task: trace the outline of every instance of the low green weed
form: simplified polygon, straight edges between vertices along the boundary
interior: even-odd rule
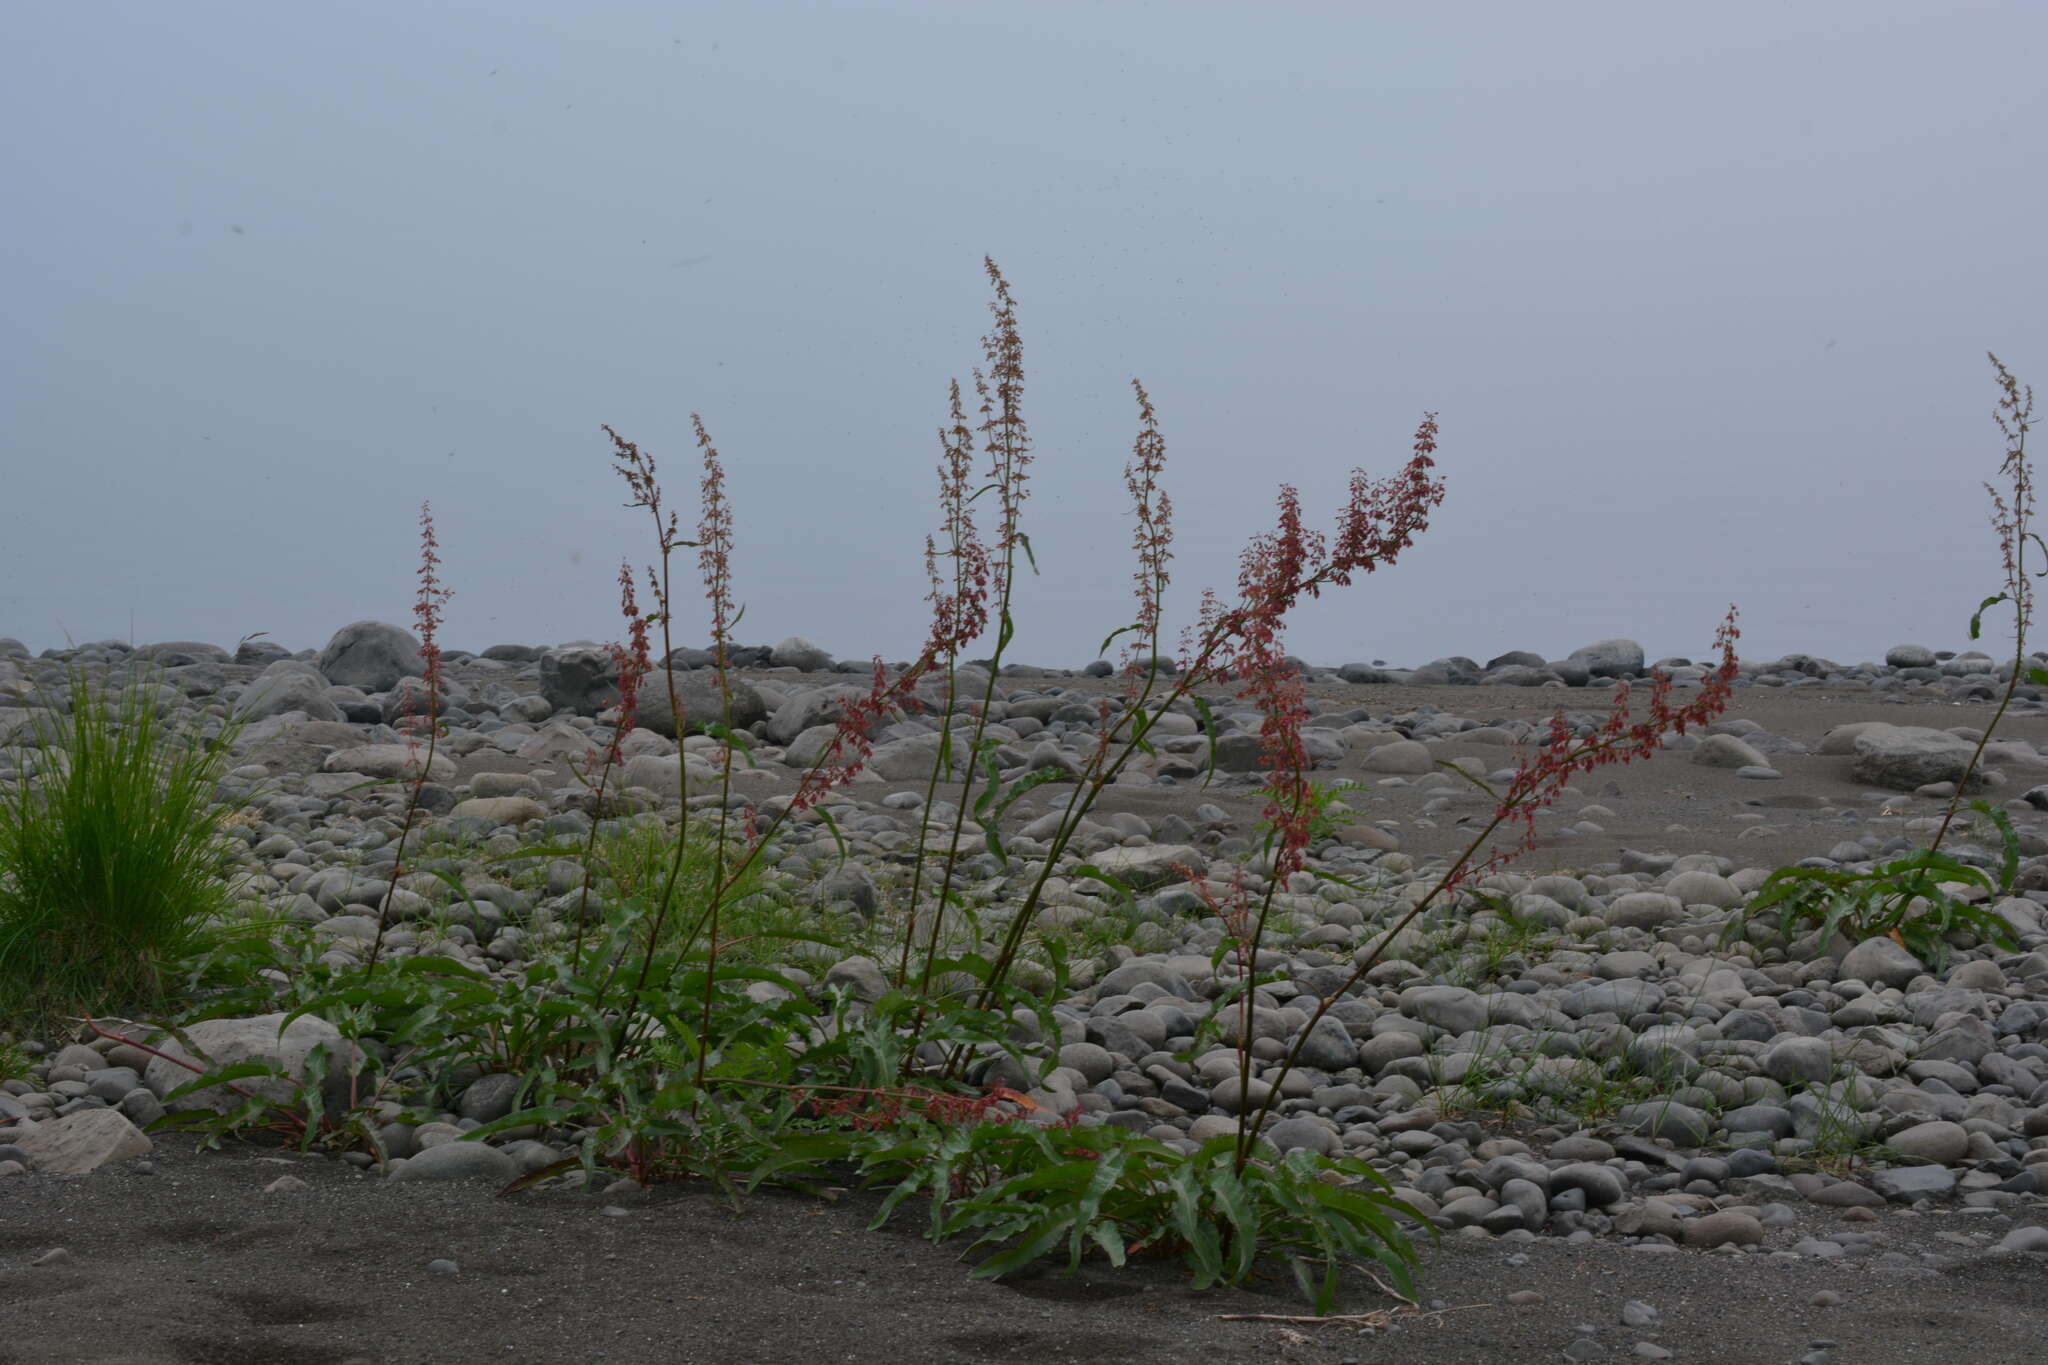
[[[7,1002],[0,1017],[44,1026],[68,1015],[163,1011],[186,994],[189,967],[226,938],[261,934],[269,926],[234,913],[236,863],[222,824],[233,812],[215,798],[239,724],[172,725],[163,716],[156,673],[140,668],[116,697],[107,682],[73,671],[66,696],[49,696],[29,711],[32,746],[20,749],[22,778],[0,788],[0,1000]]]
[[[2009,815],[1980,801],[1972,807],[1992,820],[2004,835],[2004,854],[1998,876],[1935,849],[1918,850],[1859,873],[1830,868],[1788,867],[1774,871],[1722,929],[1723,945],[1741,936],[1753,916],[1776,911],[1784,935],[1794,937],[1807,925],[1818,931],[1822,945],[1841,935],[1852,943],[1891,935],[1918,959],[1939,971],[1946,965],[1951,948],[1948,936],[1959,933],[2013,952],[2020,946],[2008,923],[1988,905],[1964,901],[1946,887],[1958,885],[1976,888],[1989,898],[2009,891],[2018,867],[2018,846]]]
[[[1058,1255],[1073,1270],[1086,1255],[1102,1255],[1117,1267],[1137,1255],[1178,1257],[1189,1268],[1194,1290],[1245,1282],[1268,1255],[1285,1263],[1316,1313],[1334,1310],[1340,1271],[1365,1262],[1385,1267],[1403,1293],[1411,1293],[1418,1254],[1401,1225],[1426,1225],[1417,1211],[1395,1198],[1387,1180],[1362,1159],[1320,1157],[1301,1150],[1239,1162],[1233,1137],[1215,1138],[1189,1154],[1121,1128],[1008,1120],[940,1123],[925,1119],[854,1132],[806,1150],[856,1160],[865,1179],[892,1187],[875,1222],[878,1227],[912,1194],[929,1196],[932,1239],[971,1238],[967,1254],[988,1250],[973,1274],[997,1279]]]

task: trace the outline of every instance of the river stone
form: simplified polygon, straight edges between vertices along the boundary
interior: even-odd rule
[[[832,669],[835,661],[830,654],[806,638],[799,636],[789,636],[770,649],[769,662],[773,667],[792,667],[804,672],[824,672]]]
[[[1401,1011],[1409,1017],[1421,1020],[1453,1034],[1470,1033],[1486,1025],[1488,1011],[1485,999],[1469,989],[1449,986],[1423,986],[1404,991],[1400,997]]]
[[[1961,781],[1974,753],[1975,745],[1945,731],[1924,727],[1871,725],[1855,737],[1851,776],[1855,781],[1893,790],[1911,791],[1928,784]],[[1982,785],[1981,773],[1971,785]]]
[[[300,666],[281,670],[274,667],[248,685],[236,701],[237,713],[243,720],[251,722],[290,712],[301,712],[311,721],[338,722],[343,720],[342,712],[328,694],[329,682]]]
[[[1832,1074],[1834,1065],[1832,1049],[1826,1040],[1817,1037],[1783,1036],[1764,1051],[1760,1059],[1763,1072],[1773,1080],[1788,1086],[1820,1084],[1826,1082]]]
[[[572,647],[548,651],[540,657],[538,670],[541,693],[553,710],[566,709],[583,716],[594,716],[620,701],[618,663],[606,650],[592,648]]]
[[[1138,847],[1117,847],[1105,849],[1089,859],[1097,869],[1123,882],[1135,890],[1147,890],[1170,883],[1187,881],[1191,872],[1199,875],[1208,865],[1208,857],[1187,845],[1148,845]]]
[[[716,671],[675,669],[665,674],[658,668],[642,681],[637,692],[636,724],[667,738],[677,738],[676,718],[670,695],[670,679],[683,713],[683,729],[686,734],[702,733],[706,723],[726,724],[726,697],[719,687]],[[767,717],[767,705],[761,694],[743,679],[729,675],[731,715],[730,722],[732,729],[743,732]]]
[[[1673,896],[1657,892],[1633,892],[1617,896],[1609,907],[1607,916],[1609,923],[1617,927],[1654,929],[1670,923],[1680,917],[1683,912],[1683,904]]]
[[[1952,1193],[1957,1185],[1956,1174],[1944,1165],[1918,1165],[1875,1170],[1871,1174],[1871,1182],[1876,1191],[1892,1201],[1907,1202],[1922,1198],[1942,1197]]]
[[[1568,657],[1570,661],[1581,664],[1592,677],[1615,678],[1642,674],[1645,663],[1645,653],[1639,642],[1624,638],[1609,638],[1575,649]]]
[[[391,1173],[390,1179],[401,1182],[479,1180],[497,1184],[507,1183],[519,1174],[518,1163],[501,1151],[476,1141],[456,1140],[426,1148],[406,1160]]]
[[[1614,1122],[1619,1128],[1670,1141],[1679,1147],[1697,1147],[1705,1144],[1713,1129],[1713,1120],[1699,1109],[1672,1101],[1655,1100],[1649,1102],[1624,1106],[1615,1113]]]
[[[1302,1044],[1299,1060],[1302,1065],[1326,1072],[1337,1072],[1359,1064],[1360,1047],[1339,1019],[1326,1013],[1316,1024]]]
[[[1825,1207],[1856,1208],[1882,1207],[1886,1201],[1883,1196],[1856,1182],[1844,1180],[1828,1184],[1808,1195],[1809,1201]]]
[[[366,692],[383,692],[397,685],[401,678],[424,675],[425,664],[419,639],[401,627],[364,619],[343,627],[330,640],[316,661],[321,673],[332,684],[362,688]]]
[[[1372,748],[1361,757],[1360,764],[1367,771],[1398,775],[1418,775],[1430,772],[1435,767],[1431,751],[1424,743],[1412,740],[1396,740]]]
[[[1752,1215],[1737,1209],[1727,1209],[1706,1215],[1685,1226],[1684,1239],[1687,1245],[1703,1248],[1710,1248],[1726,1245],[1760,1245],[1765,1237],[1761,1222]]]
[[[1279,1121],[1264,1130],[1263,1136],[1281,1152],[1303,1149],[1325,1157],[1334,1157],[1342,1154],[1342,1143],[1335,1126],[1328,1120],[1311,1115],[1296,1115]]]
[[[1962,1160],[1969,1151],[1969,1134],[1959,1122],[1931,1121],[1914,1125],[1895,1134],[1885,1144],[1896,1152],[1924,1163],[1950,1165]]]
[[[299,1016],[279,1033],[287,1015],[279,1012],[259,1016],[202,1020],[182,1030],[205,1062],[198,1063],[209,1071],[249,1061],[277,1064],[286,1075],[245,1077],[233,1083],[243,1089],[281,1103],[291,1103],[295,1087],[292,1080],[303,1080],[307,1060],[316,1047],[327,1047],[330,1057],[323,1097],[330,1112],[346,1107],[354,1045],[346,1042],[333,1025],[311,1016]],[[201,1074],[171,1059],[198,1060],[178,1040],[167,1038],[154,1045],[166,1056],[153,1057],[144,1075],[144,1085],[160,1099]],[[182,1096],[173,1105],[179,1111],[210,1109],[224,1113],[243,1105],[247,1100],[217,1084]]]
[[[2028,1225],[2014,1228],[2003,1237],[1997,1245],[1998,1250],[2008,1252],[2026,1252],[2041,1253],[2048,1252],[2048,1227],[2037,1225]]]
[[[448,812],[451,818],[472,817],[488,820],[494,824],[521,825],[545,818],[548,813],[546,807],[531,798],[522,796],[475,797],[458,803]]]
[[[1759,750],[1734,735],[1726,734],[1715,734],[1704,737],[1690,755],[1690,762],[1696,765],[1726,769],[1739,769],[1747,767],[1769,767],[1768,760]]]
[[[1881,936],[1866,940],[1852,948],[1843,958],[1837,975],[1839,979],[1852,979],[1875,985],[1902,988],[1927,970],[1925,966],[1907,950],[1889,937]]]
[[[1194,1000],[1194,992],[1183,975],[1160,961],[1141,958],[1135,958],[1112,969],[1097,984],[1097,999],[1130,993],[1140,985],[1155,986],[1181,1001]]]
[[[492,1073],[481,1077],[465,1088],[458,1103],[458,1114],[479,1124],[492,1122],[509,1114],[524,1082],[522,1077],[504,1073]]]
[[[339,750],[328,755],[322,764],[322,772],[359,774],[368,779],[384,779],[415,780],[425,764],[428,781],[450,783],[457,779],[457,765],[444,754],[436,753],[428,763],[427,745],[372,744]]]
[[[808,731],[823,727],[835,732],[845,701],[866,695],[866,689],[850,686],[835,686],[803,689],[794,692],[776,708],[767,723],[767,738],[786,747]]]
[[[1559,1004],[1562,1012],[1575,1019],[1598,1013],[1611,1013],[1626,1019],[1637,1014],[1658,1012],[1666,998],[1664,988],[1654,983],[1636,980],[1581,982],[1570,988]]]
[[[1976,960],[1958,964],[1949,974],[1947,985],[1960,989],[2004,992],[2007,985],[2004,973],[1995,961]]]
[[[843,986],[848,988],[855,998],[867,1001],[880,1000],[890,989],[889,979],[880,966],[872,957],[857,955],[839,961],[826,971],[825,986]]]
[[[59,1118],[28,1127],[12,1144],[27,1156],[29,1165],[35,1170],[53,1174],[85,1174],[111,1162],[142,1156],[153,1150],[151,1141],[117,1110],[106,1108],[82,1109]]]
[[[1720,908],[1731,907],[1742,903],[1743,895],[1727,878],[1702,869],[1676,873],[1663,887],[1664,893],[1685,905],[1704,904]]]
[[[1589,1207],[1604,1208],[1619,1203],[1625,1196],[1626,1188],[1620,1173],[1608,1166],[1585,1162],[1573,1162],[1560,1167],[1550,1173],[1550,1182],[1553,1195],[1563,1190],[1578,1190],[1583,1192]]]

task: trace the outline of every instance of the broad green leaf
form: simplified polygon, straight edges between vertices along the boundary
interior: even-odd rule
[[[1981,637],[1981,619],[1985,611],[1994,605],[2010,600],[2008,594],[2000,593],[1985,598],[1970,619],[1968,631],[1970,639],[1975,640]]]

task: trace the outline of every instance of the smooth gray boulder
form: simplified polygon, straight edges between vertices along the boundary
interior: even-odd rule
[[[775,709],[767,724],[767,737],[771,742],[787,746],[808,730],[823,725],[837,725],[845,700],[866,695],[866,689],[849,685],[836,685],[828,687],[796,690]]]
[[[1655,983],[1636,980],[1580,982],[1570,988],[1559,1003],[1563,1013],[1573,1018],[1582,1018],[1591,1014],[1612,1013],[1626,1020],[1636,1014],[1652,1013],[1661,1010],[1666,994],[1664,987]]]
[[[1714,1129],[1713,1119],[1701,1110],[1675,1101],[1660,1099],[1621,1107],[1616,1113],[1612,1122],[1623,1129],[1670,1142],[1679,1147],[1692,1148],[1703,1145]]]
[[[592,716],[620,702],[617,664],[605,650],[591,648],[565,648],[546,651],[539,659],[539,679],[542,696],[557,710],[566,709],[578,715]]]
[[[310,1016],[301,1016],[280,1031],[286,1014],[279,1012],[260,1016],[203,1020],[182,1030],[192,1048],[171,1037],[154,1044],[165,1056],[153,1057],[143,1076],[144,1085],[161,1100],[202,1073],[171,1058],[180,1059],[208,1071],[251,1061],[275,1065],[285,1074],[271,1077],[248,1077],[233,1082],[241,1089],[277,1103],[291,1104],[298,1084],[304,1081],[308,1059],[316,1048],[327,1048],[329,1059],[322,1097],[331,1111],[346,1107],[349,1088],[349,1070],[357,1054],[354,1044],[347,1042],[333,1025]],[[246,1098],[218,1084],[183,1095],[168,1106],[174,1111],[212,1110],[225,1113],[246,1104]]]
[[[191,641],[173,641],[142,645],[135,650],[135,657],[152,661],[167,669],[199,663],[225,664],[233,659],[228,650],[210,643]]]
[[[1887,651],[1884,662],[1888,666],[1894,668],[1923,668],[1934,667],[1937,663],[1935,652],[1927,647],[1915,644],[1897,644]]]
[[[1089,861],[1101,871],[1120,880],[1135,890],[1148,890],[1167,884],[1187,881],[1191,873],[1198,874],[1206,870],[1207,860],[1197,849],[1187,845],[1147,845],[1133,848],[1119,847],[1104,849]]]
[[[456,764],[443,753],[433,753],[430,763],[427,745],[389,744],[371,744],[331,752],[322,762],[322,773],[358,773],[368,779],[416,780],[424,767],[429,781],[446,783],[455,781],[458,769]]]
[[[1696,765],[1729,769],[1757,766],[1769,767],[1768,758],[1756,748],[1742,739],[1730,734],[1714,734],[1704,737],[1690,755],[1690,762]]]
[[[1609,923],[1618,927],[1654,929],[1679,919],[1683,915],[1684,903],[1672,895],[1659,892],[1646,891],[1625,893],[1615,898],[1608,908],[1607,917]]]
[[[236,702],[237,715],[244,720],[251,722],[290,712],[300,712],[313,721],[339,722],[345,717],[329,694],[329,683],[310,668],[295,661],[279,661],[248,685]]]
[[[658,668],[642,681],[637,693],[636,724],[666,738],[679,738],[675,705],[681,705],[683,734],[702,733],[706,724],[729,724],[735,731],[744,731],[767,717],[767,705],[759,692],[741,678],[729,677],[731,715],[727,716],[728,697],[719,689],[717,672],[710,670],[664,672]],[[674,706],[669,692],[673,680]]]
[[[1926,971],[1926,967],[1905,948],[1889,937],[1881,936],[1866,940],[1852,947],[1842,960],[1838,974],[1839,978],[1860,980],[1870,985],[1902,988]]]
[[[1976,748],[1972,743],[1940,729],[1910,726],[1870,725],[1855,736],[1851,772],[1853,780],[1892,790],[1911,791],[1927,784],[1962,781]],[[1980,771],[1972,780],[1972,788],[1983,785]]]
[[[809,640],[799,636],[790,636],[770,648],[768,662],[775,667],[792,667],[805,672],[822,672],[832,670],[835,661],[830,654]]]
[[[1597,641],[1574,650],[1568,658],[1584,666],[1590,676],[1612,678],[1637,675],[1644,671],[1645,653],[1639,642],[1624,638],[1611,638]]]
[[[29,1165],[37,1171],[54,1174],[85,1174],[111,1162],[147,1155],[152,1149],[151,1140],[115,1108],[82,1109],[50,1121],[28,1126],[12,1144],[27,1156]]]
[[[292,657],[292,652],[273,642],[261,639],[251,638],[239,642],[232,661],[239,665],[261,666]]]
[[[1488,1009],[1485,998],[1466,988],[1450,986],[1422,986],[1403,991],[1400,997],[1400,1012],[1412,1019],[1417,1019],[1453,1034],[1466,1034],[1483,1027],[1487,1023]]]
[[[1621,1173],[1607,1166],[1590,1162],[1573,1162],[1550,1171],[1550,1182],[1553,1201],[1559,1192],[1566,1190],[1581,1190],[1589,1207],[1605,1208],[1621,1202],[1626,1194],[1626,1186]]]
[[[518,1162],[503,1152],[477,1141],[455,1140],[425,1148],[392,1170],[389,1179],[400,1182],[476,1180],[499,1184],[509,1182],[519,1174]]]
[[[504,1073],[493,1073],[480,1077],[464,1089],[458,1104],[460,1117],[473,1120],[480,1124],[492,1122],[509,1114],[525,1081],[522,1077]]]
[[[1948,1165],[1962,1161],[1969,1152],[1969,1133],[1960,1123],[1937,1120],[1914,1125],[1892,1135],[1884,1144],[1900,1155],[1922,1163]]]
[[[1685,905],[1704,904],[1720,908],[1728,908],[1742,903],[1743,895],[1728,879],[1718,874],[1702,870],[1693,870],[1675,874],[1664,886],[1664,893]]]
[[[1304,1066],[1332,1073],[1359,1065],[1360,1045],[1334,1015],[1324,1015],[1301,1044],[1300,1061]]]
[[[1360,761],[1361,766],[1371,772],[1399,775],[1421,775],[1434,770],[1434,757],[1428,746],[1418,741],[1402,739],[1378,745],[1365,752]]]
[[[1877,727],[1887,726],[1889,722],[1877,721],[1859,721],[1836,725],[1827,730],[1816,751],[1822,755],[1853,755],[1855,751],[1855,739],[1865,731]]]
[[[1833,1075],[1834,1061],[1831,1047],[1824,1038],[1789,1035],[1780,1038],[1764,1051],[1759,1059],[1764,1075],[1788,1087],[1823,1084]]]
[[[1513,664],[1490,670],[1480,678],[1481,685],[1502,686],[1540,687],[1545,683],[1562,680],[1553,671],[1540,665],[1533,666]]]
[[[1871,1175],[1872,1187],[1893,1202],[1910,1202],[1917,1199],[1941,1197],[1953,1193],[1958,1182],[1954,1171],[1942,1165],[1916,1165],[1876,1170]]]
[[[396,686],[402,677],[424,675],[425,667],[420,641],[411,633],[395,625],[367,620],[350,623],[335,634],[317,659],[319,670],[332,684],[358,687],[367,692],[381,692]]]

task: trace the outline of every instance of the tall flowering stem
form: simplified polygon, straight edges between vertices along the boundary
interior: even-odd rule
[[[688,812],[689,776],[686,754],[680,742],[685,729],[685,715],[674,676],[672,567],[676,550],[697,547],[697,543],[682,537],[677,513],[666,505],[655,457],[605,424],[602,428],[611,442],[614,470],[627,485],[631,497],[626,507],[647,511],[655,525],[658,559],[645,570],[653,610],[635,614],[641,622],[639,638],[643,638],[648,625],[659,626],[662,652],[660,665],[678,742],[677,757],[680,808],[685,814],[678,826],[676,847],[662,883],[655,917],[631,994],[620,1012],[614,1048],[623,1047],[632,1023],[632,1009],[649,977],[659,931],[669,915],[685,855],[689,832]]]
[[[697,543],[699,568],[710,613],[713,664],[721,699],[721,769],[714,865],[721,872],[705,913],[707,962],[704,974],[702,1035],[706,1045],[696,1051],[696,1081],[702,1088],[708,1059],[719,949],[719,930],[722,904],[730,879],[723,875],[729,859],[730,795],[736,738],[732,730],[732,698],[731,665],[732,631],[738,617],[731,589],[732,511],[725,494],[725,477],[720,456],[700,416],[692,414],[692,425],[701,455],[700,516]],[[682,846],[679,840],[670,875],[671,892],[665,896],[651,932],[658,939],[672,900],[672,887],[682,868]],[[678,748],[685,728],[677,716]],[[651,957],[642,966],[643,983]]]
[[[922,811],[931,810],[942,775],[949,776],[954,762],[952,721],[959,705],[957,672],[960,651],[986,632],[993,569],[989,552],[981,541],[972,510],[975,433],[968,424],[957,379],[949,384],[949,424],[940,430],[941,458],[938,467],[941,532],[946,538],[951,580],[941,571],[936,541],[928,536],[926,561],[931,587],[932,621],[925,654],[945,669],[940,749],[928,774]],[[907,902],[909,922],[905,929],[897,971],[898,984],[906,983],[919,928],[918,919],[927,868],[926,849],[931,827],[928,819],[920,818],[917,854],[913,861]],[[949,860],[928,935],[927,967],[935,957],[942,932],[951,871]]]
[[[725,476],[719,454],[700,416],[692,414],[692,422],[703,465],[700,486],[700,518],[697,542],[699,568],[710,610],[714,661],[722,676],[729,666],[732,632],[737,616],[731,588],[730,561],[733,545],[733,521],[730,505],[725,493]]]
[[[645,569],[653,608],[642,620],[640,639],[649,623],[661,629],[662,661],[671,713],[680,731],[682,713],[670,662],[673,651],[672,627],[671,562],[675,550],[694,545],[681,538],[677,514],[665,506],[655,458],[605,424],[602,428],[613,444],[614,471],[627,483],[632,498],[627,507],[647,510],[655,524],[659,560]],[[687,797],[687,769],[679,774]]]
[[[1992,526],[2000,538],[2006,590],[1985,600],[1970,621],[1970,638],[1978,638],[1983,611],[2002,601],[2011,601],[2015,609],[2013,667],[1997,710],[1981,734],[1963,779],[1959,780],[1929,850],[1939,850],[1959,810],[1971,774],[1975,773],[1992,733],[2005,714],[2026,671],[2026,633],[2031,622],[2034,600],[2031,579],[2048,571],[2029,571],[2024,560],[2028,540],[2042,544],[2031,528],[2034,506],[2032,471],[2025,446],[2035,413],[2032,386],[2022,384],[1994,353],[1989,356],[2000,394],[1993,416],[2006,444],[2001,473],[2010,481],[2010,500],[1990,483],[1984,485],[1993,505]]]
[[[1135,637],[1122,651],[1123,663],[1120,671],[1122,716],[1112,714],[1109,698],[1101,700],[1097,742],[1088,764],[1092,770],[1106,764],[1119,744],[1141,746],[1164,705],[1148,706],[1169,661],[1162,655],[1160,642],[1165,592],[1171,580],[1168,566],[1173,558],[1172,502],[1163,485],[1167,449],[1154,406],[1141,380],[1130,381],[1139,411],[1139,430],[1124,470],[1125,485],[1131,496],[1134,520],[1133,545],[1137,561],[1133,579],[1137,608],[1134,620],[1104,640],[1103,649],[1123,634]]]
[[[627,625],[628,643],[612,642],[605,647],[613,666],[620,695],[610,738],[589,779],[592,790],[591,826],[586,836],[583,860],[584,875],[580,892],[572,960],[580,963],[589,908],[598,827],[604,813],[606,785],[622,759],[622,745],[635,727],[640,683],[652,669],[648,618],[639,611],[634,572],[629,562],[622,562],[617,580],[620,586],[620,608]]]
[[[1647,715],[1638,721],[1631,713],[1631,690],[1626,682],[1619,684],[1608,720],[1591,737],[1576,737],[1561,712],[1554,714],[1546,742],[1522,757],[1505,792],[1496,793],[1470,778],[1497,799],[1492,819],[1411,909],[1380,935],[1374,948],[1337,987],[1321,999],[1282,1062],[1267,1100],[1240,1130],[1239,1159],[1242,1163],[1280,1095],[1280,1082],[1294,1068],[1312,1030],[1338,1000],[1350,993],[1377,964],[1398,934],[1440,900],[1520,856],[1535,842],[1535,815],[1558,799],[1573,778],[1611,765],[1632,763],[1658,752],[1664,735],[1708,724],[1727,709],[1740,668],[1734,645],[1739,636],[1736,608],[1731,606],[1715,638],[1720,663],[1702,678],[1697,695],[1683,706],[1672,705],[1673,679],[1660,671],[1653,678]],[[1521,827],[1522,835],[1516,844],[1481,861],[1478,854],[1496,832],[1508,824]]]
[[[429,503],[422,502],[419,517],[421,544],[413,617],[421,643],[422,677],[427,693],[426,717],[412,716],[404,721],[416,770],[407,801],[391,874],[379,905],[376,932],[366,964],[365,977],[374,976],[380,960],[388,926],[391,899],[404,872],[406,846],[414,826],[424,788],[432,768],[440,727],[440,700],[443,684],[442,651],[437,639],[446,602],[452,595],[439,578],[440,561],[438,538]],[[423,758],[420,754],[418,736],[423,722],[427,736]]]
[[[997,296],[990,306],[994,322],[983,343],[986,372],[976,371],[974,384],[981,399],[982,432],[1000,508],[1000,524],[996,547],[1003,557],[996,587],[998,597],[1007,605],[1016,547],[1028,544],[1020,530],[1021,508],[1028,496],[1031,441],[1022,411],[1025,375],[1016,304],[1006,279],[993,259],[984,257],[984,268]]]
[[[1173,557],[1172,502],[1161,482],[1165,467],[1166,445],[1153,404],[1141,380],[1130,381],[1139,409],[1140,428],[1124,471],[1125,484],[1132,498],[1134,517],[1133,547],[1138,561],[1134,579],[1138,610],[1133,629],[1137,637],[1128,652],[1134,656],[1143,649],[1151,671],[1156,673],[1165,590],[1170,582],[1168,566]]]
[[[1377,482],[1355,471],[1334,539],[1304,529],[1294,489],[1281,489],[1277,529],[1254,540],[1241,558],[1238,602],[1229,607],[1213,593],[1205,593],[1198,622],[1189,630],[1176,678],[1157,701],[1128,707],[1132,727],[1127,739],[1119,722],[1100,744],[1048,843],[1048,854],[1002,941],[976,1004],[988,1008],[1021,948],[1059,858],[1097,798],[1144,746],[1149,719],[1203,686],[1239,678],[1265,702],[1261,744],[1267,766],[1279,774],[1274,807],[1291,839],[1301,839],[1312,811],[1299,744],[1299,693],[1290,691],[1280,641],[1286,615],[1299,600],[1390,564],[1427,526],[1430,512],[1444,498],[1444,482],[1432,473],[1438,433],[1436,414],[1428,413],[1418,428],[1409,460],[1399,473]],[[1144,437],[1146,405],[1141,406],[1141,441]]]
[[[982,343],[986,369],[976,369],[972,380],[979,400],[979,438],[987,460],[985,489],[993,489],[998,507],[993,552],[976,562],[973,616],[960,616],[947,631],[935,617],[934,639],[942,635],[964,645],[971,637],[960,633],[970,621],[995,624],[997,636],[968,741],[958,807],[949,830],[921,982],[929,982],[937,957],[944,907],[949,903],[969,811],[972,807],[1001,665],[1014,631],[1012,608],[1019,551],[1029,560],[1031,544],[1021,528],[1021,510],[1028,497],[1031,441],[1022,408],[1025,373],[1016,301],[997,263],[985,257],[983,266],[996,295],[990,306],[993,322]],[[956,390],[944,480],[952,482],[967,432]],[[958,695],[950,668],[941,754],[949,763],[955,743],[951,722]],[[992,991],[1001,974],[1000,968],[986,988]],[[919,862],[925,849],[920,833]],[[975,495],[967,492],[962,507]]]

